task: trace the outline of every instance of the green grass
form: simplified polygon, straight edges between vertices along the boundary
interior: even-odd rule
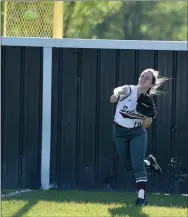
[[[93,192],[71,191],[60,191],[53,190],[49,191],[36,191],[24,193],[20,195],[16,196],[7,197],[2,199],[2,216],[17,217],[27,216],[38,217],[57,216],[55,217],[68,216],[80,216],[85,217],[104,216],[113,217],[117,216],[132,217],[187,217],[188,212],[186,207],[188,203],[188,197],[171,195],[171,196],[148,194],[148,200],[151,205],[149,207],[145,207],[141,208],[134,205],[136,194],[132,193],[118,192]]]

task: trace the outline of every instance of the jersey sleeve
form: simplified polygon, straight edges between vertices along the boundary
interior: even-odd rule
[[[116,97],[124,96],[128,95],[130,91],[130,89],[129,85],[125,85],[123,86],[122,86],[115,88],[113,92],[114,92],[114,95],[118,96]]]

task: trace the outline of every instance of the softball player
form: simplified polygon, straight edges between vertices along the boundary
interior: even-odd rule
[[[146,191],[147,179],[146,166],[155,171],[161,173],[161,170],[154,157],[150,154],[145,160],[145,156],[147,147],[148,137],[146,129],[151,125],[153,119],[156,115],[156,108],[154,103],[150,96],[153,94],[158,94],[157,88],[165,82],[167,78],[159,76],[159,72],[158,72],[153,69],[145,69],[141,74],[138,81],[138,85],[125,85],[114,89],[113,94],[110,98],[110,103],[117,103],[113,127],[113,137],[114,141],[117,151],[119,157],[118,158],[122,163],[125,162],[125,158],[126,154],[127,146],[130,145],[130,149],[131,161],[133,172],[136,180],[136,184],[138,192],[138,196],[136,201],[136,205],[141,206],[148,205],[146,198]]]

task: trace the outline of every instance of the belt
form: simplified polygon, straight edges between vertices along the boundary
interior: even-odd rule
[[[127,128],[120,125],[115,122],[113,123],[118,127],[123,128]]]
[[[131,128],[124,127],[118,124],[114,121],[114,125],[115,125],[120,128],[129,129],[137,129],[135,128],[139,129],[137,128],[142,128],[142,126],[139,126]]]

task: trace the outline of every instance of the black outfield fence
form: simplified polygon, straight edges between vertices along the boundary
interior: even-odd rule
[[[152,127],[148,130],[149,138],[147,154],[151,153],[155,155],[163,170],[163,177],[148,173],[149,181],[149,191],[158,192],[165,192],[188,193],[188,97],[188,52],[179,45],[171,43],[172,47],[167,43],[166,47],[148,42],[148,46],[141,41],[134,45],[129,45],[120,49],[120,45],[102,46],[100,40],[94,46],[92,40],[86,40],[86,46],[82,46],[82,42],[71,39],[73,43],[68,46],[66,39],[62,39],[61,46],[51,44],[53,39],[32,39],[33,42],[14,40],[5,37],[2,48],[1,82],[2,88],[1,98],[2,116],[2,146],[1,150],[2,162],[2,188],[29,188],[36,189],[42,187],[46,184],[61,188],[79,188],[84,189],[105,188],[104,180],[117,172],[117,158],[112,138],[112,127],[114,111],[114,106],[110,104],[109,99],[114,87],[125,84],[136,84],[139,74],[146,68],[154,68],[159,70],[162,75],[173,79],[167,82],[162,88],[168,93],[155,97],[158,113]],[[132,173],[129,169],[118,182],[113,182],[111,187],[115,189],[134,191],[135,182]],[[51,131],[50,136],[45,130],[47,126]],[[43,120],[48,113],[48,124]],[[48,88],[45,82],[49,81],[52,86]],[[46,74],[46,70],[51,73],[51,77]]]

